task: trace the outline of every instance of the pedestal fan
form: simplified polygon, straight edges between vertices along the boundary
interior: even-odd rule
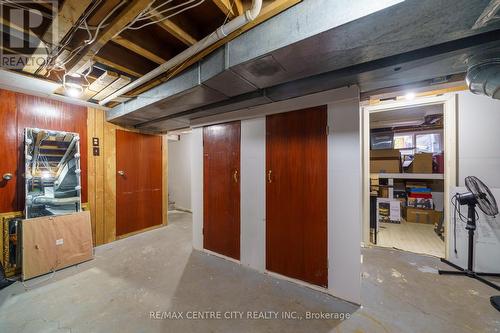
[[[496,201],[488,187],[480,180],[476,177],[470,176],[465,179],[465,185],[469,192],[455,195],[454,198],[460,205],[468,205],[468,211],[466,229],[468,232],[468,253],[467,268],[462,268],[452,263],[445,259],[440,260],[458,270],[454,271],[439,270],[439,274],[454,275],[464,275],[476,279],[497,290],[500,290],[499,286],[481,277],[484,276],[493,276],[500,277],[500,273],[493,273],[475,272],[473,267],[474,253],[474,235],[476,228],[476,206],[478,206],[485,215],[495,217],[499,212]],[[492,305],[500,311],[500,296],[493,296],[490,300]],[[457,209],[455,204],[455,211]]]

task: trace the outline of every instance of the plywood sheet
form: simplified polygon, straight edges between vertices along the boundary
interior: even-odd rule
[[[23,270],[23,279],[25,280],[76,264],[89,260],[93,258],[92,233],[90,214],[87,210],[83,212],[58,216],[51,216],[24,220],[22,224]]]

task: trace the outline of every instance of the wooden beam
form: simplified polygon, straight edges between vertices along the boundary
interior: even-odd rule
[[[96,207],[95,188],[96,180],[95,161],[95,157],[93,154],[93,138],[97,136],[95,132],[95,109],[91,108],[87,108],[87,189],[88,207],[90,212],[92,232],[92,238],[94,247],[98,244],[96,236]]]
[[[130,83],[131,79],[128,77],[124,76],[120,76],[119,78],[100,91],[95,95],[92,98],[95,100],[100,101],[126,85]]]
[[[85,65],[86,61],[92,60],[100,49],[106,44],[118,33],[148,6],[151,0],[132,0],[126,6],[122,8],[118,15],[112,20],[106,28],[97,38],[94,43],[88,46],[67,65],[68,73],[72,73],[77,72],[80,67]]]
[[[137,78],[137,77],[141,77],[143,74],[140,73],[130,69],[127,67],[118,64],[105,58],[99,56],[95,56],[94,59],[98,62],[102,64],[128,74]]]
[[[135,96],[156,86],[168,80],[181,72],[193,64],[199,61],[212,52],[233,39],[256,26],[278,14],[303,1],[301,0],[275,0],[274,2],[264,7],[258,17],[254,20],[221,40],[210,47],[205,49],[184,63],[183,65],[176,69],[166,73],[163,77],[153,80],[133,90],[125,96]]]
[[[228,15],[229,18],[232,19],[237,16],[238,16],[238,12],[236,8],[236,1],[235,1],[233,6],[232,7],[231,0],[212,0],[213,3],[221,10],[224,15]],[[241,6],[241,1],[240,4]]]
[[[158,64],[162,64],[168,60],[162,58],[154,53],[131,41],[127,39],[120,36],[117,36],[112,39],[112,41],[132,51],[137,54],[150,60]]]
[[[192,36],[187,32],[171,20],[170,19],[166,19],[157,23],[160,27],[185,44],[189,46],[194,45],[198,40]],[[153,9],[152,13],[158,18],[162,18],[164,16]]]
[[[103,128],[103,140],[102,149],[104,169],[103,183],[104,197],[104,221],[102,243],[108,243],[116,240],[116,135],[115,133],[118,126],[106,121],[105,120]]]
[[[244,8],[241,0],[234,0],[234,4],[237,16],[242,15],[244,12]]]
[[[45,49],[45,44],[49,43],[55,46],[59,45],[65,36],[71,31],[78,20],[93,0],[66,0],[63,5],[58,14],[53,20],[51,24],[43,36],[41,41],[36,49]],[[30,61],[23,69],[24,72],[35,73],[40,68],[35,61]],[[36,57],[42,57],[47,60],[49,54],[37,54]]]
[[[33,3],[43,7],[49,10],[52,10],[53,9],[52,4],[49,3],[45,1],[41,0],[33,0]]]
[[[96,80],[89,85],[85,90],[81,98],[81,99],[86,100],[88,100],[99,93],[101,91],[111,84],[119,78],[119,75],[116,73],[108,71],[106,71]]]

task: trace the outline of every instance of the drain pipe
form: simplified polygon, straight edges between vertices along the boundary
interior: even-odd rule
[[[261,10],[262,4],[262,0],[253,0],[252,7],[243,14],[235,18],[219,28],[214,32],[174,57],[148,73],[136,80],[115,92],[99,102],[100,105],[104,105],[116,98],[122,95],[168,71],[175,66],[179,65],[206,48],[209,47],[246,24],[256,19]]]

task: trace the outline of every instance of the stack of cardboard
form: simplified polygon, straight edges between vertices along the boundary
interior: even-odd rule
[[[409,222],[416,223],[433,224],[438,223],[441,218],[442,212],[434,210],[434,204],[432,194],[430,188],[419,186],[409,188],[406,212],[406,221]]]
[[[401,156],[399,150],[393,149],[384,149],[380,150],[370,150],[370,173],[401,173]]]

